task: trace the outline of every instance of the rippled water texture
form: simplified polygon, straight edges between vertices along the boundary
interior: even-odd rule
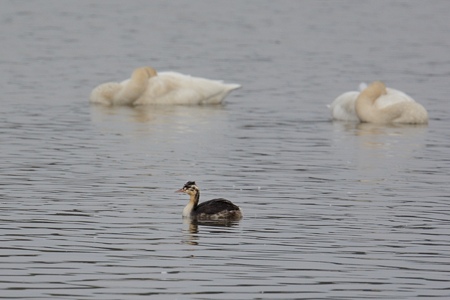
[[[0,299],[442,299],[449,299],[450,249],[449,176],[450,172],[449,63],[450,1],[138,1],[11,1],[0,1],[0,78],[2,83],[0,113],[0,244]],[[104,108],[88,105],[89,91],[99,83],[127,78],[133,68],[144,65],[243,84],[243,88],[232,93],[223,106],[120,108]],[[326,107],[337,95],[379,78],[389,86],[405,91],[429,109],[430,123],[426,126],[379,126],[332,122]],[[202,200],[225,196],[244,209],[244,220],[229,224],[193,224],[183,221],[180,215],[188,196],[173,193],[189,180],[195,180],[202,190]]]

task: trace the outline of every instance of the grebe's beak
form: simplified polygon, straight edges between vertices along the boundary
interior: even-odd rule
[[[183,193],[186,191],[182,188],[180,189],[175,191],[175,193]]]

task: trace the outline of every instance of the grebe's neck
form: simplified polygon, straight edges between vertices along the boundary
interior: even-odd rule
[[[197,191],[197,193],[190,195],[190,200],[183,210],[182,216],[185,217],[190,217],[192,213],[197,207],[199,201],[200,195],[200,191]]]

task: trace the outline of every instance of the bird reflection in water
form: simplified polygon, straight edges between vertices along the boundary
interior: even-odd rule
[[[229,233],[231,232],[225,228],[230,228],[235,227],[239,225],[240,220],[229,220],[225,219],[217,220],[200,220],[193,218],[183,218],[183,223],[187,226],[183,230],[184,236],[183,243],[193,245],[198,245],[199,233],[203,230],[209,231],[212,233]],[[223,227],[223,230],[219,229]]]

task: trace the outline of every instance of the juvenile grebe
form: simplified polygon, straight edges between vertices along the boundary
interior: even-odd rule
[[[204,202],[199,204],[200,192],[198,187],[194,181],[189,181],[181,188],[175,192],[187,193],[190,197],[190,201],[183,210],[182,216],[188,218],[192,218],[202,220],[216,220],[223,219],[238,220],[242,218],[242,213],[239,207],[235,205],[230,201],[222,198],[214,199]]]

